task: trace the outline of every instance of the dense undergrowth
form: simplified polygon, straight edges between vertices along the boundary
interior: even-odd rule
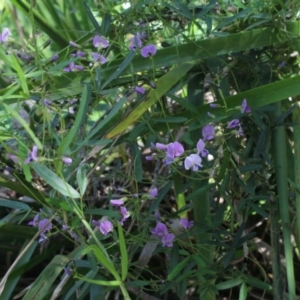
[[[0,145],[1,149],[0,200],[1,278],[0,299],[65,299],[294,299],[300,294],[299,285],[300,199],[299,81],[299,4],[295,1],[150,1],[42,1],[12,0],[1,3],[0,70]]]

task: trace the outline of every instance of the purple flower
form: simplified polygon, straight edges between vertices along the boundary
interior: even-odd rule
[[[158,150],[166,151],[168,146],[169,145],[165,145],[160,143],[156,143],[155,145]]]
[[[113,206],[118,207],[124,204],[124,201],[119,199],[112,199],[111,201],[110,199],[110,204]]]
[[[136,50],[137,48],[141,48],[142,44],[141,36],[140,33],[137,33],[135,36],[130,39],[131,43],[129,47],[130,50]]]
[[[43,231],[43,233],[51,230],[52,228],[52,223],[48,221],[50,220],[48,219],[44,219],[40,221],[39,221],[38,225],[38,229],[41,230],[43,228],[44,228]]]
[[[97,53],[93,52],[91,54],[93,59],[94,59],[95,62],[101,62],[99,63],[103,64],[107,62],[107,59],[103,56]]]
[[[205,144],[203,140],[201,139],[200,139],[197,144],[197,150],[198,154],[201,154],[201,156],[205,157],[209,154],[208,150],[205,149]]]
[[[44,99],[44,104],[47,108],[48,107],[51,105],[51,101],[48,99]]]
[[[168,230],[165,224],[164,224],[160,222],[158,222],[156,226],[152,231],[151,229],[151,233],[158,236],[163,236],[167,234],[168,234]]]
[[[147,161],[151,161],[155,158],[151,155],[149,156],[145,156],[145,158]]]
[[[2,31],[2,32],[0,36],[0,43],[3,43],[8,41],[8,38],[10,34],[10,30],[8,28],[4,28]]]
[[[169,165],[173,163],[174,159],[175,158],[170,157],[167,155],[166,155],[163,161],[163,162],[165,165]]]
[[[99,48],[97,47],[106,48],[110,45],[109,44],[108,40],[103,37],[102,37],[98,35],[97,35],[93,37],[93,43],[94,47]]]
[[[240,126],[240,123],[238,119],[234,119],[228,123],[227,128],[232,128],[230,129]]]
[[[62,160],[64,164],[68,165],[72,164],[72,159],[68,157],[63,157]]]
[[[155,82],[151,81],[150,84],[150,86],[154,89],[156,89],[156,85]]]
[[[152,44],[151,44],[149,45],[148,45],[142,48],[141,51],[141,55],[146,58],[150,56],[152,56],[156,54],[156,46]]]
[[[280,69],[285,67],[286,63],[284,61],[280,63],[278,67]]]
[[[71,269],[67,268],[63,268],[65,273],[67,274],[65,275],[72,276],[72,273]]]
[[[51,62],[53,62],[59,59],[59,55],[58,54],[54,54],[50,59]]]
[[[37,161],[37,159],[38,147],[34,145],[31,152],[29,152],[29,154],[27,158],[24,163],[27,164],[31,163],[29,162]]]
[[[244,133],[242,128],[240,124],[239,126],[238,135],[240,136],[244,136]]]
[[[113,231],[113,227],[112,223],[108,220],[101,221],[101,222],[93,220],[92,219],[92,224],[98,227],[100,231],[103,235],[107,235],[109,232]]]
[[[218,108],[221,106],[219,104],[211,103],[210,106],[212,108]]]
[[[145,94],[146,90],[142,87],[136,86],[135,89],[136,92],[141,94]]]
[[[77,71],[81,71],[85,68],[83,66],[77,65],[73,62],[72,61],[69,65],[69,67],[63,69],[64,72],[70,72]]]
[[[86,53],[82,51],[78,50],[76,54],[78,58],[79,57],[85,57],[86,55]]]
[[[169,143],[167,146],[167,156],[171,158],[177,157],[182,155],[184,152],[184,148],[182,144],[178,142],[173,142],[175,143]]]
[[[193,228],[194,223],[193,221],[189,221],[185,218],[181,218],[180,221],[183,228],[187,230],[191,228],[192,226]]]
[[[162,243],[163,247],[171,247],[173,246],[173,242],[175,238],[175,235],[171,233],[169,233],[165,234],[162,238]]]
[[[39,214],[36,214],[33,220],[28,223],[28,225],[35,226],[39,225],[38,224]]]
[[[198,167],[202,167],[201,163],[202,161],[201,157],[197,154],[191,154],[185,158],[184,165],[186,170],[188,170],[192,168],[193,171],[196,171],[200,168]]]
[[[149,195],[152,199],[153,198],[157,197],[158,193],[158,190],[155,186],[153,189],[152,187],[149,191]]]
[[[247,101],[245,98],[242,102],[241,108],[241,112],[244,113],[249,113],[251,112],[251,108],[248,106]]]
[[[78,46],[78,44],[74,43],[76,42],[70,41],[69,44],[70,46],[75,47],[77,48]]]
[[[214,129],[213,125],[209,124],[207,125],[205,125],[202,129],[202,134],[204,141],[206,140],[210,140],[214,138]]]
[[[49,219],[45,219],[38,221],[39,217],[39,214],[37,214],[32,221],[28,223],[28,225],[37,226],[39,230],[43,229],[40,234],[39,242],[40,242],[44,241],[47,237],[46,238],[45,233],[51,230],[52,228],[52,224],[53,223],[49,222]]]
[[[125,206],[121,206],[120,209],[120,211],[123,217],[122,218],[120,222],[123,226],[123,222],[126,221],[127,217],[128,219],[130,215]]]

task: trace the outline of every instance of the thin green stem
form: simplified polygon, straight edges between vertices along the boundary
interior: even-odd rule
[[[279,216],[278,207],[278,202],[271,197],[270,202],[270,232],[272,249],[271,254],[272,267],[273,281],[273,300],[279,300],[283,299],[283,292],[282,275],[281,271],[280,252],[280,244],[278,238],[280,234]]]
[[[297,124],[293,126],[294,147],[294,165],[295,183],[297,187],[300,187],[300,112],[299,108],[293,111],[293,122]],[[296,199],[296,216],[295,231],[295,235],[298,248],[299,248],[300,244],[300,191],[297,189],[295,189]],[[299,106],[299,101],[298,104]]]
[[[277,125],[273,131],[273,145],[274,157],[275,169],[277,188],[278,197],[277,197],[283,235],[283,239],[285,255],[286,259],[286,266],[288,289],[289,299],[292,300],[296,299],[295,288],[295,279],[293,259],[293,249],[291,241],[291,237],[290,222],[289,214],[288,187],[287,157],[286,150],[286,134],[285,129],[283,125]],[[275,121],[281,114],[281,103],[279,102],[275,104],[276,109],[274,113]]]

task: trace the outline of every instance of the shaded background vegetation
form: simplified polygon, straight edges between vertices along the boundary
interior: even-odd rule
[[[9,41],[0,45],[0,61],[1,199],[0,240],[2,289],[1,299],[10,299],[17,295],[22,299],[171,299],[293,299],[299,294],[299,200],[299,81],[299,6],[297,1],[138,1],[38,1],[12,0],[1,3],[1,30],[7,26],[12,33]],[[187,151],[192,151],[201,136],[202,128],[208,124],[214,124],[216,136],[206,146],[215,159],[203,161],[201,172],[187,172],[180,163],[165,166],[161,160],[147,161],[152,143],[180,141]],[[165,248],[151,236],[150,231],[155,225],[155,212],[177,236],[173,247]],[[43,243],[34,240],[37,229],[27,225],[41,208],[43,217],[52,218],[53,228]],[[143,43],[157,45],[157,54],[146,59],[137,52],[128,50],[130,38],[142,31],[146,34]],[[106,64],[96,66],[89,55],[94,49],[91,39],[97,34],[106,37],[110,43],[109,47],[99,51],[109,59]],[[123,228],[117,225],[120,215],[108,204],[111,198],[124,198],[131,216]],[[104,216],[114,220],[115,230],[107,237],[93,231],[91,220]],[[62,71],[73,59],[70,55],[78,51],[68,44],[75,41],[88,56],[75,59],[85,70],[68,74]],[[29,166],[23,164],[28,152],[37,141],[41,141],[41,160]],[[176,223],[181,216],[195,221],[191,231],[178,230]],[[227,122],[239,118],[244,136],[227,128]],[[244,114],[239,110],[243,99],[247,100],[252,113]],[[156,199],[148,198],[149,189],[155,186],[160,190]],[[64,154],[73,159],[71,166],[64,166],[60,159]],[[134,89],[138,85],[148,90],[145,95],[137,94]],[[21,252],[20,260],[11,272],[6,273]],[[56,62],[50,60],[54,54],[60,55]],[[52,102],[48,108],[44,103],[45,98]],[[74,98],[78,99],[74,105],[69,102]],[[61,225],[69,225],[65,232]],[[70,105],[76,111],[70,114]],[[217,108],[209,106],[213,101]]]

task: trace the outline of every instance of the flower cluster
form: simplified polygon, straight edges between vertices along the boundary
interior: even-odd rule
[[[244,135],[243,130],[240,123],[239,119],[234,119],[227,123],[227,128],[231,129],[238,128],[238,134],[239,136],[243,136]],[[247,101],[246,99],[243,99],[240,109],[241,113],[249,113],[251,112],[251,108],[248,106]]]
[[[24,164],[29,164],[29,163],[38,161],[38,148],[35,144],[30,152],[29,150],[28,157],[25,159]],[[72,159],[68,157],[64,156],[60,159],[62,160],[64,164],[68,165],[72,164]],[[47,103],[50,103],[50,101],[46,99],[44,101],[46,106],[50,104],[46,104]]]
[[[143,57],[146,58],[155,55],[157,50],[156,51],[156,46],[152,44],[147,45],[143,47],[142,46],[142,39],[147,37],[146,36],[143,32],[142,34],[138,33],[130,39],[130,43],[129,48],[131,50],[136,50],[141,48],[140,52]]]
[[[164,223],[160,222],[158,222],[156,226],[152,231],[151,229],[151,233],[161,238],[162,245],[165,247],[171,247],[173,246],[173,242],[175,238],[175,236],[173,233],[169,233],[167,227]]]
[[[120,223],[123,227],[125,221],[129,218],[130,214],[129,213],[124,205],[124,201],[120,199],[112,199],[111,201],[110,199],[110,204],[115,207],[119,207],[120,208],[120,212],[122,216],[122,220],[121,218]],[[103,235],[107,235],[108,233],[113,231],[113,226],[112,222],[106,219],[100,221],[92,220],[92,224],[97,227]]]
[[[42,230],[40,233],[40,235],[39,242],[43,242],[47,238],[45,234],[45,233],[49,232],[52,228],[52,224],[49,219],[43,218],[45,219],[42,219],[40,218],[40,214],[36,214],[33,220],[28,223],[28,225],[35,226],[33,227],[38,227],[38,230]]]

